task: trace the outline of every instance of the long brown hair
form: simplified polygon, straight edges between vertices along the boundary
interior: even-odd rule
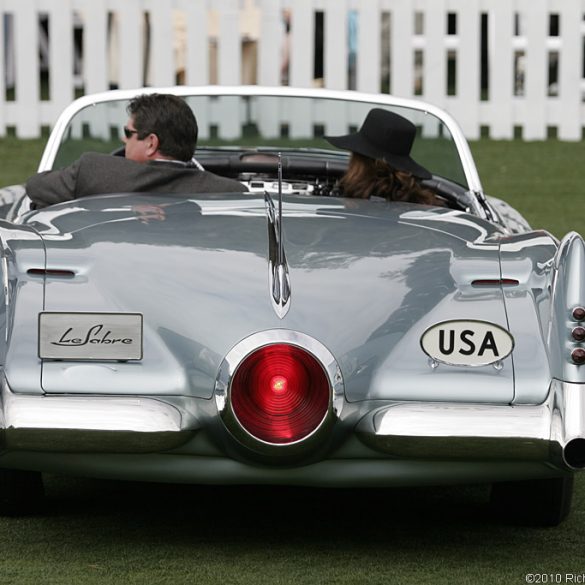
[[[422,187],[418,179],[408,172],[397,170],[384,161],[367,157],[357,153],[353,152],[350,161],[348,169],[339,184],[345,197],[368,199],[372,196],[382,197],[388,200],[418,203],[430,205],[443,205],[430,190]]]

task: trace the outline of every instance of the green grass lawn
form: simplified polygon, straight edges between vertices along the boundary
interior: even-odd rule
[[[10,136],[0,139],[0,186],[5,186],[22,183],[27,177],[36,172],[46,141],[45,139],[27,140],[19,140]]]
[[[585,572],[582,547],[585,540],[585,476],[579,477],[573,515],[556,529],[523,528],[499,523],[489,516],[486,487],[457,487],[368,490],[332,490],[238,487],[218,488],[130,483],[48,477],[47,488],[50,507],[44,516],[15,519],[0,519],[0,584],[24,584],[136,584],[268,584],[380,584],[444,585],[459,584],[523,584],[527,573],[561,574]]]
[[[486,193],[505,200],[521,212],[534,228],[545,228],[560,238],[570,230],[583,231],[579,215],[574,211],[575,205],[579,204],[585,190],[585,142],[570,143],[553,140],[544,142],[498,141],[481,140],[470,144]]]
[[[0,585],[103,584],[290,584],[491,584],[523,584],[527,573],[547,574],[548,582],[569,582],[565,575],[585,575],[585,474],[577,478],[573,513],[562,526],[552,529],[524,528],[498,523],[489,513],[486,487],[391,489],[379,491],[260,488],[208,488],[99,481],[47,476],[48,510],[41,516],[0,520]],[[584,144],[550,141],[543,143],[501,142],[482,140],[471,145],[487,193],[507,200],[527,217],[533,227],[546,228],[559,237],[581,225],[573,209],[582,197],[585,154]],[[35,171],[44,141],[20,141],[10,138],[0,140],[0,185],[19,183]]]

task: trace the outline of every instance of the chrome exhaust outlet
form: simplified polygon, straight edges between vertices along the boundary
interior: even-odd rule
[[[585,468],[585,438],[577,438],[569,441],[565,446],[563,453],[564,459],[568,466],[575,470]]]
[[[554,381],[551,387],[551,395],[549,399],[552,411],[551,422],[551,440],[557,443],[560,448],[561,462],[569,469],[576,470],[585,468],[585,386],[581,384],[565,383]]]

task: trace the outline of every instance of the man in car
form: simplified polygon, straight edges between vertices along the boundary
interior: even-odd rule
[[[133,99],[129,104],[127,110],[129,118],[124,128],[125,157],[94,153],[85,153],[74,163],[62,169],[43,172],[33,176],[26,182],[26,191],[36,209],[57,203],[91,195],[136,192],[151,192],[172,194],[241,192],[247,190],[240,182],[199,169],[191,162],[196,146],[198,131],[196,119],[191,109],[183,99],[169,94],[144,94]]]

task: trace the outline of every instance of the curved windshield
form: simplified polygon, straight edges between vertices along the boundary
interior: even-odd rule
[[[334,149],[323,137],[347,134],[358,130],[370,109],[375,107],[391,110],[410,120],[418,129],[411,156],[434,174],[467,187],[464,172],[456,146],[448,129],[438,117],[420,110],[384,104],[311,97],[269,96],[225,96],[186,96],[186,100],[195,113],[199,128],[198,148],[235,146],[287,148]],[[127,100],[116,100],[96,103],[79,111],[69,123],[57,152],[53,168],[58,168],[70,164],[86,151],[113,152],[122,148],[123,127],[128,117],[126,112]]]

